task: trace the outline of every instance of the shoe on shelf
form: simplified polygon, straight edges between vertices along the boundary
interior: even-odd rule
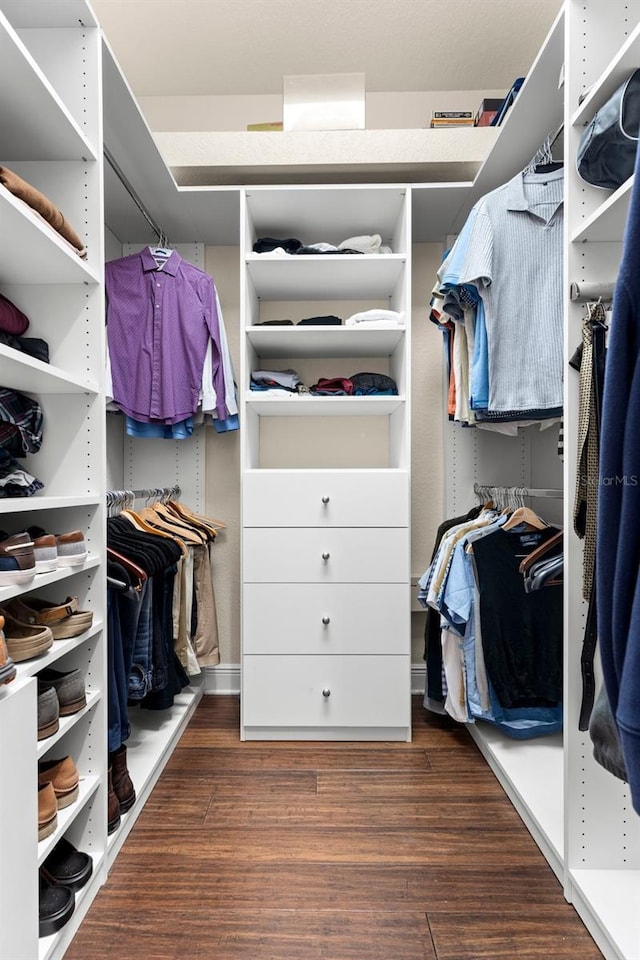
[[[39,689],[43,690],[49,687],[54,687],[59,703],[59,710],[60,716],[68,716],[76,713],[86,705],[86,694],[84,678],[80,670],[76,668],[66,671],[59,671],[52,668],[46,668],[38,674]]]
[[[12,536],[0,531],[0,585],[20,585],[29,583],[34,579],[36,571],[35,558],[32,540],[27,533],[19,533]]]
[[[3,607],[0,611],[0,616],[5,617],[4,634],[9,655],[15,663],[37,657],[48,650],[53,645],[53,636],[51,630],[47,627],[36,627],[16,619]]]
[[[121,822],[120,803],[113,787],[112,774],[112,769],[110,765],[108,768],[108,821],[107,825],[108,829],[108,835],[110,835],[119,827]]]
[[[54,882],[68,887],[75,892],[85,886],[92,874],[93,866],[93,861],[90,855],[75,848],[66,837],[62,837],[44,861],[43,866]]]
[[[16,677],[16,668],[13,661],[9,655],[6,643],[3,629],[4,625],[4,618],[0,615],[0,685],[8,684]]]
[[[38,679],[38,687],[37,708],[38,716],[37,737],[38,741],[42,740],[56,733],[59,728],[59,719],[60,707],[56,691],[53,686],[48,684],[44,687]]]
[[[53,833],[57,826],[57,814],[58,806],[54,788],[51,782],[46,782],[38,785],[38,840],[41,840]]]
[[[56,537],[52,534],[48,534],[39,528],[28,528],[27,532],[30,536],[34,544],[33,548],[36,562],[36,574],[50,572],[58,568],[58,555]]]
[[[38,781],[40,786],[50,781],[54,789],[58,810],[67,807],[77,799],[79,794],[79,774],[74,762],[70,756],[66,756],[60,759],[39,761],[38,766]]]
[[[59,931],[68,921],[75,911],[75,893],[69,886],[57,883],[43,866],[39,871],[39,937],[49,936]]]
[[[41,540],[46,543],[50,550],[53,545],[50,540],[51,536],[55,542],[56,558],[57,566],[72,566],[81,564],[86,560],[88,553],[84,534],[80,529],[61,534],[50,535],[43,527],[30,526],[27,531],[35,543]]]
[[[78,530],[67,533],[56,535],[56,541],[59,566],[73,566],[82,564],[86,561],[88,554],[86,542],[83,532]]]
[[[119,809],[121,814],[126,813],[134,804],[136,797],[135,790],[128,771],[126,756],[126,747],[123,743],[116,751],[109,753],[109,762],[112,772],[112,778],[113,788],[119,803]]]
[[[28,596],[14,598],[6,604],[7,611],[20,622],[29,624],[33,626],[47,626],[51,630],[54,640],[64,639],[78,636],[90,628],[93,620],[93,611],[78,611],[79,603],[77,597],[67,597],[63,603],[58,604]]]

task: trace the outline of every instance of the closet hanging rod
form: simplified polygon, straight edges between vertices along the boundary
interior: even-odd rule
[[[165,232],[158,225],[149,212],[106,145],[103,145],[103,155],[111,167],[125,189],[145,219],[156,235],[161,245],[166,242],[167,238]]]
[[[579,281],[581,282],[572,282],[570,286],[570,297],[572,302],[596,302],[601,299],[604,303],[613,301],[614,287],[614,283],[608,282],[586,281],[588,282]]]
[[[150,488],[111,490],[106,493],[107,500],[117,498],[125,495],[137,499],[143,499],[153,497],[180,497],[182,491],[179,485],[176,484],[171,486]]]
[[[534,488],[510,486],[501,486],[489,484],[482,484],[474,483],[474,493],[478,496],[482,496],[487,491],[493,490],[505,493],[513,492],[525,497],[556,499],[563,499],[563,490],[556,488]]]

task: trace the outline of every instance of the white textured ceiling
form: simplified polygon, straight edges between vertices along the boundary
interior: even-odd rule
[[[352,72],[363,72],[368,92],[507,89],[515,77],[526,74],[561,5],[561,0],[92,0],[93,9],[136,96],[183,96],[281,93],[283,75]]]

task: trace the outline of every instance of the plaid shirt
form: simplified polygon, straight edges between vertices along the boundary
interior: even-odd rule
[[[18,392],[7,388],[0,388],[0,446],[13,456],[24,457],[28,453],[36,453],[40,448],[43,436],[42,434],[43,416],[41,407],[34,399]]]

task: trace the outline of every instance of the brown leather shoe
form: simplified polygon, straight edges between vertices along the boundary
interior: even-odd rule
[[[120,808],[120,804],[113,788],[112,775],[112,769],[109,765],[108,772],[108,835],[114,832],[120,825],[121,821]]]
[[[53,833],[57,825],[57,811],[58,807],[54,788],[52,782],[46,782],[38,786],[38,840],[41,840]]]
[[[32,541],[27,533],[19,533],[4,539],[0,543],[0,585],[10,585],[30,583],[35,577],[36,570],[35,557]]]
[[[53,636],[51,630],[47,627],[37,627],[21,622],[10,615],[6,609],[0,609],[0,614],[5,619],[4,632],[7,648],[10,656],[16,663],[36,657],[48,650],[53,645]]]
[[[6,609],[16,620],[35,626],[47,626],[51,630],[54,640],[69,638],[77,636],[85,632],[91,626],[93,619],[92,611],[78,611],[79,604],[77,597],[67,597],[64,603],[57,604],[31,596],[14,598],[6,604]]]
[[[79,773],[71,757],[67,756],[60,759],[54,760],[40,761],[38,767],[38,780],[40,785],[51,782],[54,790],[57,803],[59,809],[66,807],[75,801],[79,794]]]
[[[4,625],[4,617],[0,616],[0,685],[6,684],[12,681],[16,675],[16,669],[13,661],[9,655],[5,640],[3,629]]]
[[[126,757],[126,747],[123,743],[116,751],[109,754],[109,760],[112,771],[112,778],[113,788],[119,802],[119,809],[121,814],[127,812],[132,806],[136,800],[135,790],[128,771]]]

